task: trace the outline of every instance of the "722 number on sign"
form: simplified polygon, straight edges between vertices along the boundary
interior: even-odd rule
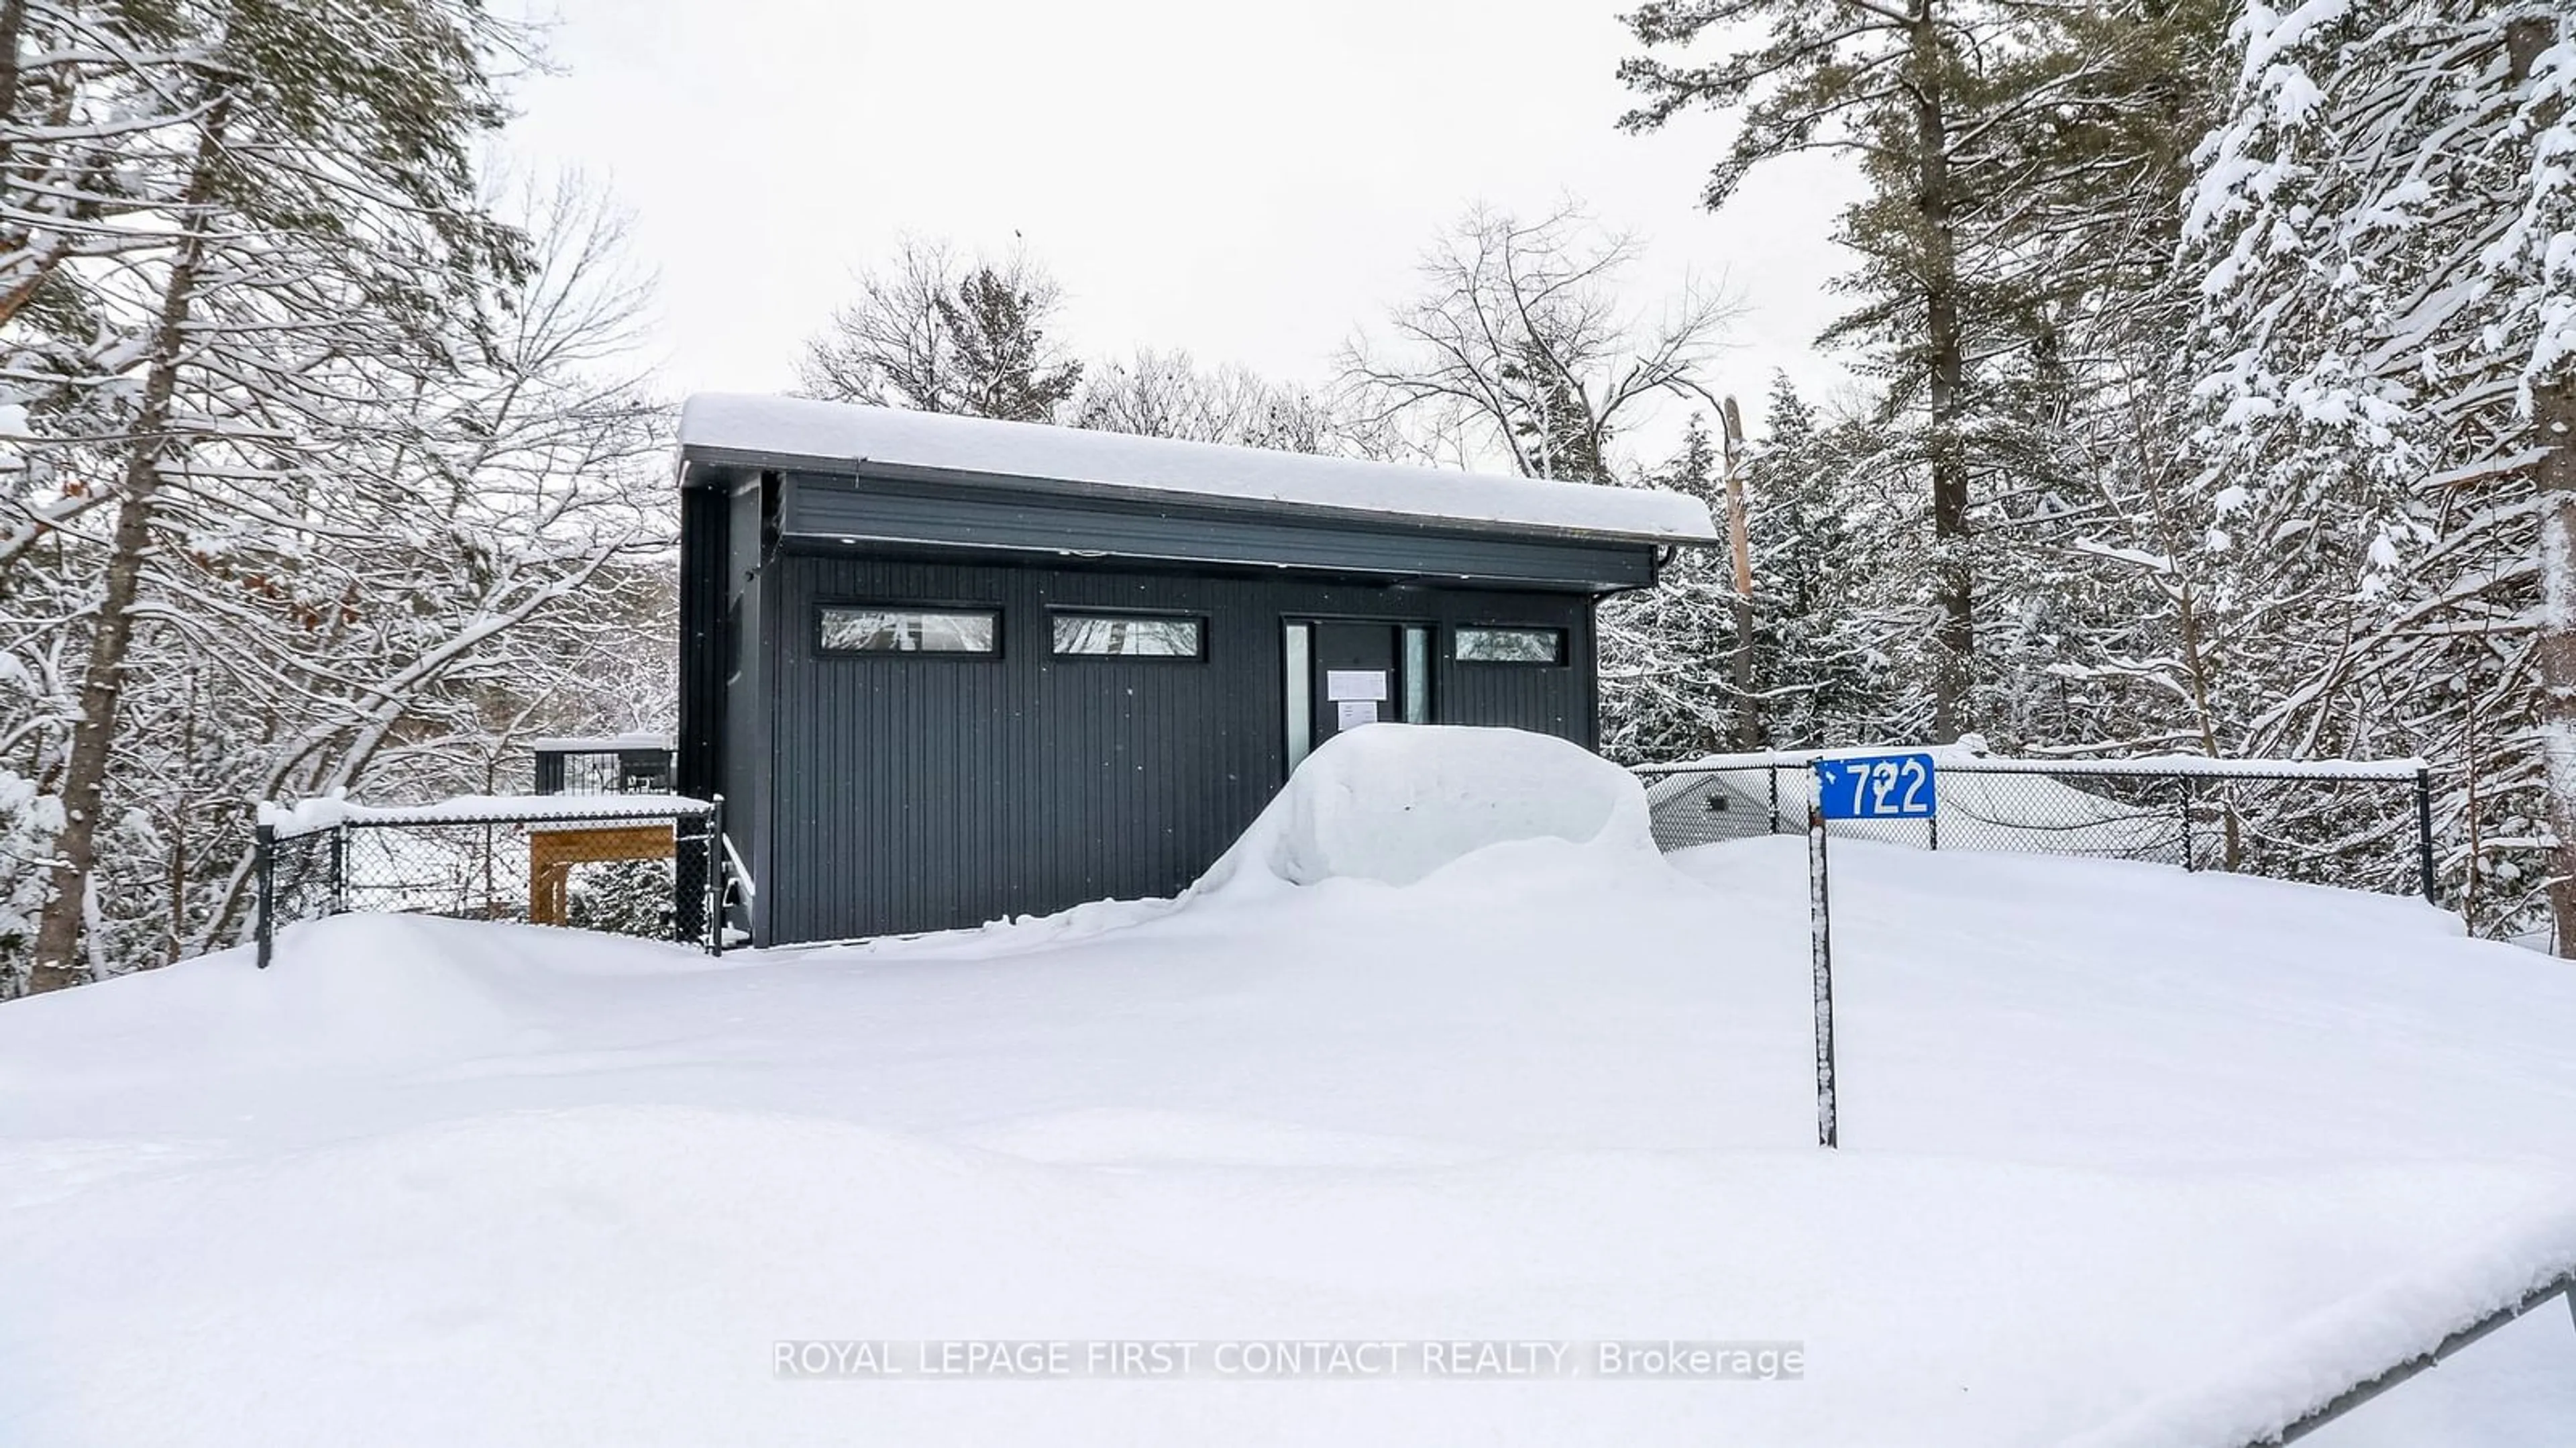
[[[1937,795],[1934,758],[1926,752],[1864,757],[1827,759],[1814,761],[1821,810],[1826,819],[1929,819],[1935,816]]]

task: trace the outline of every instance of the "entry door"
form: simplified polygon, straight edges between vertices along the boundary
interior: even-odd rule
[[[1314,715],[1313,740],[1318,746],[1348,728],[1401,718],[1398,672],[1398,626],[1383,623],[1319,622],[1315,627],[1312,695]]]
[[[1284,653],[1287,666],[1287,763],[1292,771],[1315,746],[1343,731],[1379,721],[1431,722],[1431,625],[1427,623],[1291,621],[1285,625]]]

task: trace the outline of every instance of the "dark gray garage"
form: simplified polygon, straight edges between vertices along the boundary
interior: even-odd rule
[[[1506,725],[1596,742],[1593,606],[1604,595],[1650,585],[1667,549],[1712,540],[1707,508],[1678,494],[1533,481],[827,403],[716,395],[691,399],[682,423],[682,677],[676,787],[698,797],[723,794],[734,878],[732,922],[761,946],[941,929],[1105,898],[1168,895],[1186,886],[1242,831],[1309,751],[1339,731],[1381,721]]]

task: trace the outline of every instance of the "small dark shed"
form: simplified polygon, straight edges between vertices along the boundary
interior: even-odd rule
[[[673,742],[668,735],[626,734],[606,737],[560,737],[535,739],[531,746],[534,757],[534,792],[539,795],[665,792],[671,790]]]
[[[692,398],[682,417],[682,658],[676,789],[725,799],[735,924],[762,946],[939,929],[1106,898],[1166,895],[1187,886],[1251,821],[1306,753],[1338,732],[1377,720],[1508,725],[1596,743],[1593,605],[1605,595],[1650,585],[1666,549],[1713,539],[1707,508],[1679,494],[1525,480],[828,403],[717,395]]]

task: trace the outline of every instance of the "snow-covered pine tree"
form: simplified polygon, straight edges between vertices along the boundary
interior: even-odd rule
[[[1666,564],[1656,588],[1614,599],[1602,609],[1603,748],[1617,759],[1667,762],[1717,750],[1848,745],[1919,737],[1921,720],[1906,717],[1893,677],[1891,641],[1919,620],[1919,610],[1883,602],[1908,546],[1912,513],[1879,509],[1856,486],[1851,434],[1820,426],[1785,376],[1774,375],[1760,435],[1744,463],[1754,590],[1750,676],[1739,689],[1733,664],[1739,603],[1725,549],[1682,549]],[[1723,516],[1722,460],[1704,419],[1694,415],[1678,453],[1643,481],[1700,497]]]
[[[2099,511],[2075,437],[2123,408],[2112,372],[2124,330],[2179,326],[2139,300],[2167,278],[2184,156],[2201,130],[2200,82],[2217,29],[2217,0],[2118,0],[2108,5],[1998,5],[1979,0],[1653,0],[1627,18],[1648,51],[1622,68],[1645,102],[1623,124],[1653,130],[1694,105],[1726,110],[1739,120],[1731,150],[1712,172],[1702,199],[1722,207],[1750,171],[1778,157],[1823,148],[1853,157],[1870,189],[1842,218],[1839,236],[1861,259],[1843,285],[1857,304],[1822,340],[1855,348],[1863,372],[1881,384],[1877,415],[1850,428],[1847,483],[1900,505],[1906,480],[1923,546],[1892,556],[1924,617],[1913,638],[1890,636],[1903,674],[1920,680],[1932,736],[2046,734],[2069,721],[2058,685],[2071,662],[2124,631],[2124,610],[2095,607],[2087,566],[2069,566],[2080,520]],[[1714,36],[1733,47],[1697,63],[1687,49]],[[1905,604],[1892,586],[1875,607]]]
[[[1922,649],[1932,687],[1935,735],[1949,740],[1973,728],[1977,571],[1970,521],[1980,478],[1997,471],[1996,451],[2018,437],[2020,425],[1998,407],[2000,361],[2016,349],[2024,316],[1990,218],[2008,173],[1998,127],[2018,99],[1996,76],[2019,52],[2017,11],[1972,0],[1909,0],[1894,6],[1855,0],[1648,0],[1626,22],[1648,51],[1686,49],[1706,36],[1725,36],[1729,50],[1706,62],[1669,62],[1652,53],[1624,61],[1620,75],[1646,102],[1621,122],[1631,130],[1656,130],[1688,107],[1707,106],[1734,113],[1738,124],[1729,154],[1712,169],[1702,201],[1720,209],[1754,168],[1799,151],[1830,147],[1854,156],[1871,182],[1870,195],[1845,213],[1838,237],[1861,257],[1861,268],[1843,284],[1862,302],[1827,334],[1865,348],[1864,366],[1888,385],[1885,460],[1920,477],[1928,526],[1924,562],[1934,619]]]
[[[1714,548],[1677,549],[1660,571],[1654,588],[1613,598],[1598,613],[1601,748],[1608,757],[1630,763],[1675,761],[1733,747],[1742,703],[1730,674],[1738,602],[1725,552]],[[1692,416],[1677,454],[1645,478],[1646,484],[1697,496],[1723,517],[1722,461],[1703,415]]]
[[[1618,437],[1618,423],[1612,416],[1600,414],[1549,343],[1534,329],[1510,347],[1495,374],[1513,403],[1514,418],[1509,424],[1514,454],[1529,459],[1537,477],[1602,485],[1613,482],[1611,459]]]
[[[1081,363],[1060,357],[1060,347],[1046,335],[1043,313],[1053,308],[1056,298],[982,264],[967,275],[939,304],[943,321],[954,341],[962,373],[968,381],[964,396],[974,415],[1022,421],[1050,421],[1079,385]]]
[[[1749,522],[1755,584],[1755,693],[1763,742],[1774,748],[1802,748],[1897,740],[1887,696],[1888,654],[1878,620],[1863,608],[1864,590],[1889,567],[1888,549],[1853,526],[1848,474],[1837,448],[1785,375],[1774,373],[1765,409],[1762,436],[1747,465]]]
[[[2232,667],[2262,676],[2238,736],[2248,748],[2298,754],[2418,751],[2462,760],[2443,802],[2448,834],[2478,841],[2462,877],[2490,919],[2511,925],[2534,880],[2546,880],[2560,950],[2576,955],[2576,462],[2576,126],[2576,38],[2562,6],[2538,3],[2409,3],[2333,0],[2284,12],[2254,5],[2235,30],[2242,63],[2230,112],[2204,149],[2186,229],[2206,297],[2193,350],[2205,423],[2195,438],[2199,568],[2216,581],[2216,627],[2261,648]]]
[[[2019,343],[1999,379],[1998,411],[2023,423],[2006,437],[2000,483],[1978,501],[1979,563],[1990,609],[1979,642],[1984,733],[2007,747],[2085,753],[2208,746],[2188,681],[2187,582],[2174,573],[2170,507],[2186,388],[2176,362],[2196,292],[2173,267],[2190,152],[2215,118],[2228,7],[2220,0],[2113,0],[2106,4],[2024,9],[2017,54],[1993,73],[2003,104],[1984,148],[2006,181],[1991,189],[1986,223],[2012,283],[1992,294],[2022,308]]]

